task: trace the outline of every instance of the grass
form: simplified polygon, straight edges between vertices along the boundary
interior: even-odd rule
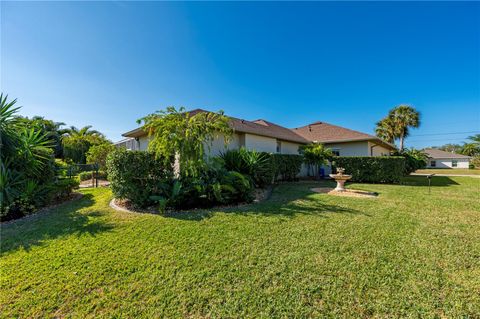
[[[403,186],[354,184],[349,187],[379,192],[379,197],[374,199],[347,198],[311,193],[309,188],[319,185],[310,183],[286,184],[276,188],[271,199],[263,203],[220,211],[214,210],[163,216],[112,211],[108,206],[111,195],[108,189],[83,190],[84,198],[44,214],[1,226],[0,293],[0,316],[7,318],[17,317],[144,318],[161,317],[219,318],[326,317],[426,317],[434,318],[453,317],[476,318],[480,312],[480,223],[479,180],[466,177],[434,177],[430,196],[424,177],[408,177]]]
[[[435,174],[456,175],[480,175],[480,169],[472,169],[461,168],[457,169],[423,169],[415,171],[415,173],[424,174]]]

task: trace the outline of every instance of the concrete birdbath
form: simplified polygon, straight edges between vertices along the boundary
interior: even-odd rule
[[[353,177],[351,176],[353,175],[345,175],[344,172],[345,170],[346,169],[338,167],[340,168],[337,168],[337,174],[329,174],[330,177],[334,179],[337,183],[336,187],[334,190],[334,191],[339,192],[345,192],[346,190],[344,186],[345,182]]]

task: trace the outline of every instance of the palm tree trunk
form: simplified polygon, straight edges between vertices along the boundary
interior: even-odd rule
[[[400,152],[402,152],[404,147],[404,134],[402,133],[399,138],[400,142],[398,143],[400,144],[399,147]]]

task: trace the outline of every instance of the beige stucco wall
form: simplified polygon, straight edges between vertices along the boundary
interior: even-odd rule
[[[245,148],[252,150],[260,151],[261,152],[276,153],[277,140],[274,138],[266,137],[257,135],[249,134],[245,134]]]
[[[370,156],[369,151],[369,146],[367,141],[361,141],[359,142],[338,143],[332,144],[326,144],[324,145],[328,148],[335,149],[339,150],[339,155],[342,156]]]
[[[371,156],[386,156],[390,155],[390,150],[384,147],[374,143],[370,142],[368,142],[368,146],[369,152],[371,152],[373,153],[369,155]],[[373,148],[371,147],[374,146]]]
[[[216,156],[225,151],[229,149],[236,149],[240,148],[240,135],[236,133],[234,133],[231,138],[229,143],[226,146],[225,143],[224,136],[222,135],[217,138],[213,141],[212,142],[210,146],[210,151],[209,155],[212,156]],[[208,147],[204,150],[208,153]]]
[[[299,154],[298,150],[301,145],[302,144],[290,142],[285,141],[281,141],[281,153],[284,154],[293,154],[297,155]]]
[[[148,143],[150,138],[147,136],[142,136],[141,138],[140,136],[137,146],[138,146],[138,150],[142,151],[146,151],[148,147]]]

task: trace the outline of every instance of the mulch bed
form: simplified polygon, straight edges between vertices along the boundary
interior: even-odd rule
[[[226,205],[214,206],[210,208],[194,208],[186,210],[177,210],[173,211],[169,210],[165,214],[195,212],[213,209],[226,209],[230,208],[241,207],[254,203],[258,203],[267,200],[271,195],[274,187],[269,187],[265,189],[255,189],[254,194],[254,199],[252,203],[242,203],[234,205]],[[151,207],[139,209],[139,208],[133,206],[129,200],[119,199],[114,198],[110,203],[110,207],[116,210],[135,213],[160,214],[157,207]]]

